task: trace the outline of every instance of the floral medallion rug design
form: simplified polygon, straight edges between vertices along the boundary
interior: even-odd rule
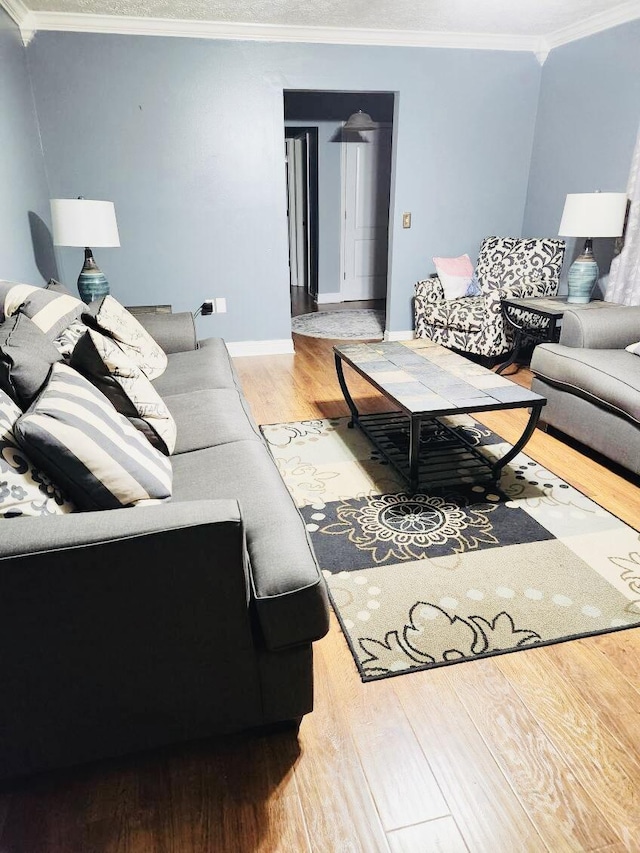
[[[498,486],[465,484],[435,493],[407,494],[404,483],[358,430],[348,429],[346,418],[261,426],[279,469],[305,520],[336,613],[363,682],[543,644],[640,625],[640,534],[523,453],[504,469]],[[488,456],[503,455],[511,445],[467,415],[445,419]],[[394,440],[407,442],[406,434],[399,433]]]

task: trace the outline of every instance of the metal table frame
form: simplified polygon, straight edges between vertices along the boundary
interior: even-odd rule
[[[351,415],[349,428],[358,427],[385,458],[408,482],[412,493],[418,492],[421,480],[429,475],[429,488],[436,488],[458,482],[497,482],[501,471],[524,447],[534,431],[546,401],[543,397],[540,402],[498,403],[494,406],[482,407],[484,412],[531,406],[529,419],[521,436],[508,453],[493,463],[458,431],[439,420],[443,415],[468,414],[469,410],[456,407],[436,412],[412,412],[405,407],[363,370],[334,348],[335,362],[338,381]],[[360,413],[349,391],[344,375],[343,365],[344,361],[401,410],[396,412],[368,415]],[[393,444],[389,439],[390,430],[408,427],[408,458],[404,459],[401,451],[393,449]],[[421,440],[437,433],[445,437],[435,442],[428,458],[421,458],[420,450]],[[451,465],[465,474],[451,476]]]

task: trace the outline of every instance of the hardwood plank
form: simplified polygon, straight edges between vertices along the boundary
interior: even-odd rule
[[[447,802],[461,834],[471,852],[525,850],[529,853],[548,850],[482,738],[449,682],[444,668],[397,677],[395,687]],[[460,666],[469,667],[475,664],[466,662]]]
[[[360,678],[341,633],[337,629],[330,632],[323,645],[333,661],[332,679],[345,722],[349,725],[364,772],[382,822],[383,828],[387,831],[449,815],[449,809],[412,728],[394,690],[394,679],[388,679],[364,684]]]
[[[514,789],[532,821],[550,850],[582,851],[593,846],[603,846],[620,840],[581,785],[577,783],[558,752],[491,658],[466,665],[447,668],[447,675],[467,711],[479,730],[498,764]]]
[[[376,853],[380,851],[388,853],[389,847],[348,726],[344,724],[343,709],[333,683],[332,673],[336,663],[331,658],[325,641],[320,641],[315,648],[316,707],[314,713],[304,719],[301,728],[302,757],[295,769],[295,775],[308,831],[314,853],[332,853],[343,850],[352,853]]]
[[[609,822],[625,845],[636,843],[640,830],[640,816],[639,765],[626,748],[609,730],[600,717],[598,708],[593,708],[555,666],[552,657],[546,648],[529,650],[496,658],[496,664],[519,694],[530,711],[555,745],[577,780]]]
[[[389,833],[388,837],[392,853],[468,853],[468,849],[452,817],[444,817],[431,821],[411,826]]]
[[[640,627],[599,636],[592,638],[591,643],[606,659],[609,667],[613,667],[619,672],[623,674],[636,689],[640,690]]]

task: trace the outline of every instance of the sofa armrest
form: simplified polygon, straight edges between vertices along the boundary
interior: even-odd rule
[[[240,514],[237,502],[233,500],[200,500],[188,502],[173,502],[105,511],[70,513],[62,516],[30,517],[9,520],[6,525],[7,531],[0,539],[0,573],[3,560],[18,557],[31,557],[49,552],[97,547],[113,542],[201,526],[225,523],[240,525]]]
[[[569,308],[563,315],[560,339],[560,343],[566,346],[594,349],[623,349],[630,344],[640,341],[640,306],[621,306],[612,308],[594,308],[589,310],[573,311]]]
[[[166,353],[172,353],[193,350],[197,349],[197,340],[194,317],[191,312],[167,313],[149,313],[136,314],[136,318]]]

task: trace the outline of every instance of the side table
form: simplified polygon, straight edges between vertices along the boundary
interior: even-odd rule
[[[499,375],[508,367],[517,361],[518,357],[527,343],[555,342],[559,339],[560,329],[558,324],[566,310],[600,310],[612,307],[618,307],[616,303],[594,300],[588,303],[569,303],[566,295],[553,297],[507,298],[502,301],[502,310],[505,321],[514,331],[513,348],[506,361],[500,364],[496,371]]]

